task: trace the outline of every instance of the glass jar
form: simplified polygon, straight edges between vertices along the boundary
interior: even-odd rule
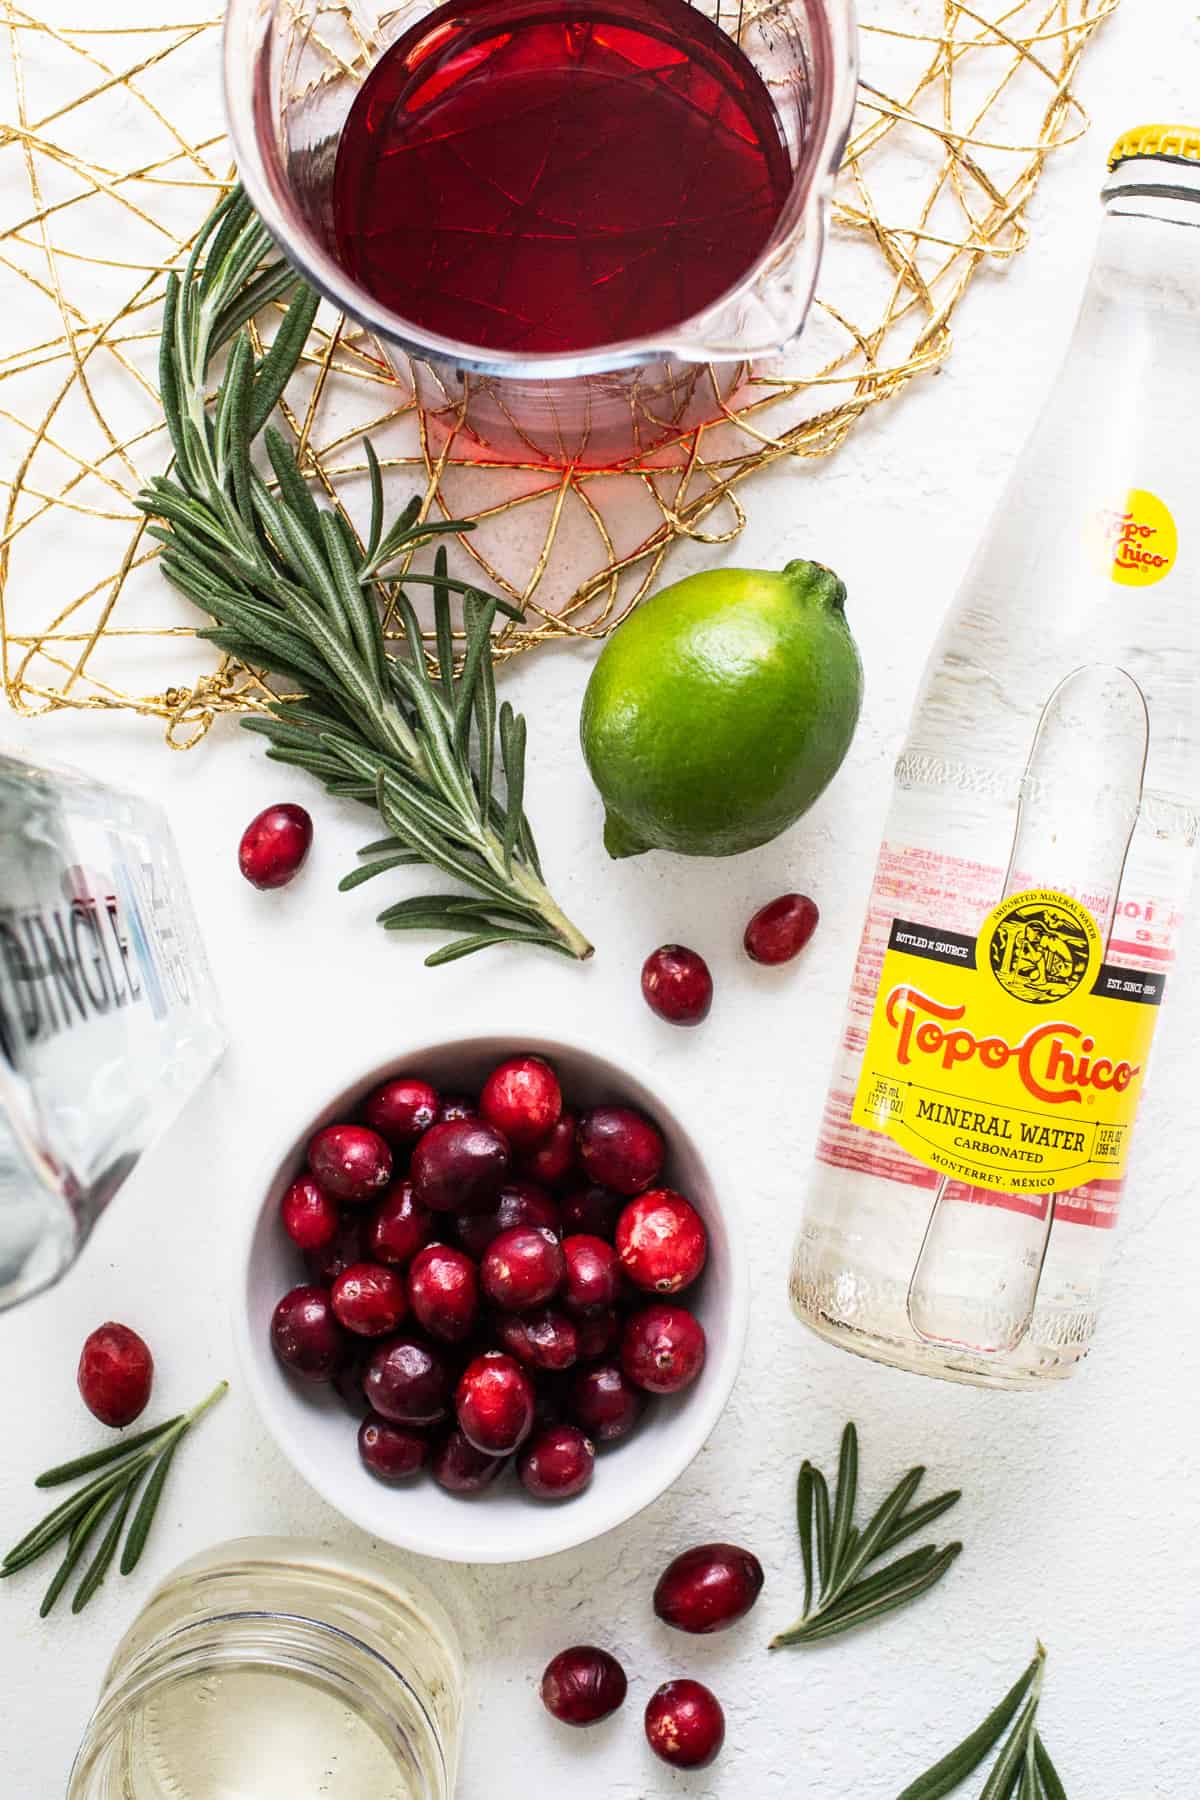
[[[836,174],[851,123],[857,90],[853,0],[783,0],[764,8],[694,0],[695,10],[737,43],[762,77],[775,102],[792,164],[792,191],[759,259],[730,290],[702,312],[648,338],[575,351],[530,353],[496,350],[436,334],[397,314],[353,279],[338,261],[331,243],[331,186],[339,136],[359,88],[383,53],[437,4],[429,0],[362,0],[335,8],[320,0],[228,0],[225,25],[225,88],[228,119],[240,180],[286,258],[328,299],[367,328],[403,382],[410,362],[419,404],[440,445],[450,435],[456,459],[540,466],[608,467],[644,454],[717,417],[742,381],[748,359],[779,354],[797,340],[813,297]]]
[[[312,1800],[447,1800],[454,1792],[462,1711],[463,1664],[453,1625],[439,1603],[397,1563],[293,1539],[243,1539],[217,1546],[186,1562],[158,1588],[118,1645],[69,1781],[67,1800]]]
[[[153,1139],[160,1134],[221,1056],[225,1037],[200,937],[167,820],[159,807],[72,770],[40,768],[14,756],[0,755],[0,1308],[50,1284],[72,1263],[99,1215]]]

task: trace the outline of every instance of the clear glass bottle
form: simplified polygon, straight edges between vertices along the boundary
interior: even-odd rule
[[[930,659],[903,749],[790,1280],[794,1309],[820,1335],[867,1357],[951,1379],[1015,1388],[1069,1375],[1089,1346],[1153,1029],[1191,879],[1200,801],[1200,551],[1200,449],[1192,388],[1200,362],[1200,131],[1149,126],[1129,134],[1114,150],[1097,253],[1068,358]]]
[[[285,1539],[244,1539],[212,1548],[184,1564],[156,1590],[117,1647],[68,1783],[67,1800],[374,1800],[451,1800],[455,1787],[463,1698],[463,1663],[453,1625],[440,1604],[396,1562]]]
[[[43,1288],[69,1267],[104,1207],[139,1159],[220,1057],[225,1040],[209,973],[169,827],[158,807],[72,771],[43,769],[10,756],[0,756],[0,1308]]]

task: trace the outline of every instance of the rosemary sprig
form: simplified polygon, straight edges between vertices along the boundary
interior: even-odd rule
[[[1037,1728],[1037,1716],[1042,1694],[1046,1652],[1039,1642],[1035,1656],[1016,1683],[983,1722],[929,1771],[905,1788],[897,1800],[941,1800],[958,1789],[967,1778],[981,1768],[998,1745],[1002,1745],[979,1800],[1066,1800],[1066,1792]]]
[[[854,1525],[858,1475],[858,1437],[853,1422],[843,1432],[833,1506],[825,1476],[806,1459],[797,1482],[797,1517],[805,1580],[802,1619],[772,1639],[770,1649],[820,1642],[867,1623],[915,1600],[943,1578],[963,1548],[957,1541],[940,1549],[931,1544],[897,1559],[871,1575],[867,1568],[942,1515],[960,1499],[957,1489],[914,1507],[910,1505],[925,1472],[920,1466],[908,1471],[862,1529]]]
[[[143,1477],[150,1473],[128,1532],[120,1562],[120,1573],[131,1574],[141,1556],[176,1449],[193,1424],[228,1391],[228,1382],[222,1381],[197,1407],[148,1430],[52,1468],[35,1479],[39,1488],[55,1487],[102,1471],[54,1508],[11,1549],[0,1564],[0,1580],[18,1573],[66,1536],[66,1553],[41,1603],[40,1616],[46,1617],[81,1561],[101,1523],[112,1514],[95,1554],[84,1573],[72,1601],[72,1613],[79,1613],[101,1585],[112,1562]]]
[[[318,508],[286,438],[267,424],[302,355],[319,298],[280,258],[241,190],[235,188],[205,221],[181,278],[168,276],[160,351],[160,391],[174,453],[172,474],[152,480],[137,498],[140,510],[159,521],[146,529],[163,544],[162,567],[169,579],[216,621],[200,634],[234,657],[299,689],[304,698],[275,700],[266,715],[241,721],[269,739],[269,757],[310,771],[333,793],[376,806],[390,834],[361,853],[372,859],[343,882],[343,889],[407,864],[428,864],[470,891],[429,894],[385,908],[379,919],[390,930],[431,930],[453,939],[426,960],[432,966],[498,943],[530,943],[582,960],[592,947],[559,908],[545,885],[524,802],[526,725],[507,702],[496,708],[491,631],[497,611],[523,616],[508,604],[450,576],[441,550],[430,574],[405,569],[402,584],[387,569],[441,534],[471,529],[471,521],[423,521],[416,498],[386,526],[382,477],[374,448],[365,444],[371,491],[371,524],[362,544],[342,511]],[[269,351],[257,361],[247,323],[264,304],[285,300],[288,309]],[[415,583],[433,587],[436,680],[424,650],[422,630],[405,589]],[[455,680],[451,596],[460,598],[466,651]],[[398,620],[409,655],[394,657],[387,652],[382,620]],[[212,406],[206,399],[214,360],[229,345],[227,363]],[[275,480],[266,481],[251,456],[260,434]]]

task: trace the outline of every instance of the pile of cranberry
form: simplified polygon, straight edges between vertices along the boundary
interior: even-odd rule
[[[659,1130],[638,1111],[602,1105],[577,1115],[565,1108],[558,1078],[544,1059],[521,1055],[492,1070],[475,1102],[406,1075],[388,1081],[368,1096],[358,1120],[324,1126],[307,1145],[307,1168],[283,1195],[282,1226],[305,1256],[309,1279],[280,1299],[271,1323],[275,1355],[300,1379],[333,1383],[352,1407],[366,1411],[357,1437],[365,1467],[383,1481],[398,1482],[426,1467],[447,1492],[472,1495],[491,1485],[515,1453],[521,1483],[538,1500],[569,1499],[586,1489],[592,1477],[596,1446],[620,1441],[637,1425],[648,1396],[678,1393],[697,1378],[706,1359],[704,1327],[676,1297],[696,1283],[708,1256],[705,1224],[687,1199],[658,1183],[666,1148]]]

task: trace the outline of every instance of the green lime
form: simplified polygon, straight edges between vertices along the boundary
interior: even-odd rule
[[[861,706],[862,666],[844,615],[845,587],[831,570],[799,559],[777,572],[723,568],[695,574],[661,591],[635,611],[612,635],[595,665],[582,705],[581,740],[588,767],[606,805],[605,846],[615,858],[657,847],[688,855],[731,856],[773,839],[807,810],[837,772],[851,741]]]

